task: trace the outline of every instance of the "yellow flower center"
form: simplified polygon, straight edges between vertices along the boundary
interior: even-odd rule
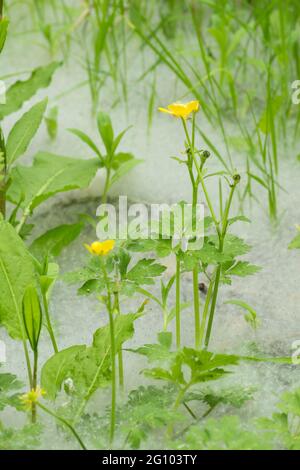
[[[172,115],[178,118],[182,118],[187,119],[192,112],[196,112],[198,111],[200,106],[199,101],[195,100],[184,104],[182,103],[174,103],[167,106],[167,108],[159,108],[159,111]]]
[[[98,241],[93,242],[91,245],[86,244],[84,245],[89,252],[94,255],[101,256],[103,256],[107,254],[111,251],[112,251],[115,245],[115,241],[113,240],[107,240],[102,242]]]
[[[40,398],[41,398],[47,393],[40,387],[38,386],[34,389],[32,389],[28,392],[27,393],[20,396],[20,399],[24,405],[28,408],[31,408],[33,404],[38,402]]]

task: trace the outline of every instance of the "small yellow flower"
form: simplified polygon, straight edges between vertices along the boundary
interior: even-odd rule
[[[21,395],[20,398],[21,402],[27,407],[25,408],[31,408],[33,404],[37,403],[41,397],[42,398],[46,393],[45,390],[44,390],[38,386],[34,389],[31,389],[30,391],[25,394]]]
[[[196,112],[198,111],[200,106],[199,101],[195,100],[184,104],[182,103],[174,103],[167,106],[167,108],[158,108],[159,110],[160,111],[171,115],[178,118],[182,118],[187,119],[192,112]]]
[[[107,254],[111,251],[112,251],[115,245],[115,241],[113,240],[107,240],[102,242],[98,241],[93,242],[91,245],[86,244],[84,245],[87,250],[92,254],[94,255],[103,256]]]

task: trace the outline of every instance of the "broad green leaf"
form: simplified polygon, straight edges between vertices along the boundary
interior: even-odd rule
[[[56,263],[48,262],[48,259],[47,261],[47,267],[45,271],[40,277],[40,284],[42,293],[46,295],[48,302],[51,295],[52,290],[57,279],[59,275],[59,265]]]
[[[136,166],[144,161],[142,160],[133,158],[128,160],[121,164],[118,168],[114,173],[110,180],[110,184],[109,187],[110,187],[120,179],[124,176]]]
[[[49,399],[54,400],[57,394],[61,389],[62,383],[68,378],[72,379],[74,386],[74,393],[80,396],[89,398],[97,388],[105,386],[110,382],[111,376],[111,352],[110,331],[109,324],[95,331],[92,346],[74,346],[61,351],[50,358],[44,365],[42,369],[41,378],[42,387],[47,391],[47,395]],[[116,353],[120,350],[123,343],[132,337],[134,332],[133,322],[141,315],[137,314],[128,314],[115,317],[115,331]]]
[[[35,284],[35,269],[32,258],[20,237],[17,234],[14,228],[8,223],[3,220],[0,224],[0,320],[0,324],[4,326],[12,337],[20,339],[24,333],[22,314],[22,302],[25,290],[29,284]]]
[[[83,228],[84,224],[81,222],[73,224],[66,224],[60,225],[54,228],[49,230],[35,240],[30,247],[30,251],[39,259],[44,259],[46,255],[51,255],[55,257],[60,255],[63,249],[73,242],[77,238],[81,232]]]
[[[97,117],[98,130],[105,146],[108,156],[112,153],[113,144],[114,140],[114,134],[111,121],[109,115],[103,112],[100,112]]]
[[[57,135],[58,125],[57,121],[58,115],[58,108],[59,107],[55,106],[49,110],[49,112],[47,116],[45,116],[45,121],[49,137],[54,140],[55,139]]]
[[[6,39],[9,22],[7,18],[1,18],[0,23],[0,53],[2,52]]]
[[[43,117],[47,104],[47,98],[35,105],[18,120],[10,132],[6,144],[6,148],[7,164],[10,165],[16,161],[20,156],[24,154],[28,147],[32,139],[36,133],[39,127]]]
[[[98,388],[107,386],[111,379],[111,352],[110,329],[109,324],[95,331],[92,345],[79,353],[76,357],[70,370],[70,376],[74,383],[75,390],[80,394],[90,397],[95,391]],[[132,337],[134,333],[134,322],[141,314],[127,314],[116,316],[114,320],[116,354],[121,348],[123,343]]]
[[[133,154],[124,152],[120,152],[120,153],[114,155],[113,161],[112,163],[112,167],[115,171],[121,166],[125,163],[129,161],[134,159],[134,158]]]
[[[31,75],[27,80],[23,81],[18,81],[9,88],[6,93],[6,104],[0,105],[0,119],[2,119],[6,116],[18,110],[22,106],[24,102],[28,101],[39,89],[47,87],[50,83],[53,75],[56,70],[62,63],[57,62],[53,62],[46,66],[39,67],[33,71]]]
[[[98,159],[83,160],[56,155],[44,152],[40,152],[35,156],[32,167],[27,167],[18,165],[11,171],[11,184],[8,191],[8,199],[12,202],[16,204],[22,199],[21,206],[28,214],[36,207],[44,201],[57,193],[71,190],[84,188],[88,186],[95,175],[99,166]]]
[[[56,398],[57,394],[61,389],[63,381],[68,377],[69,370],[70,370],[75,359],[78,354],[86,349],[86,345],[75,345],[59,352],[48,359],[44,364],[42,368],[41,375],[41,385],[46,392],[46,398],[52,400]]]

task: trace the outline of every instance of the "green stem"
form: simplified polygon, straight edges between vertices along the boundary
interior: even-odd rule
[[[47,296],[45,292],[42,293],[43,300],[44,310],[46,318],[47,326],[50,337],[55,354],[58,353],[58,348],[55,337],[51,322],[50,316],[49,313],[49,308],[48,303]]]
[[[28,377],[30,389],[34,388],[33,387],[33,377],[30,359],[27,345],[26,340],[24,337],[24,332],[22,332],[23,337],[22,340],[25,358],[26,362]]]
[[[0,128],[0,214],[2,214],[4,219],[5,219],[6,215],[6,188],[7,180],[6,182],[7,168],[7,162],[6,155],[5,142],[1,127]],[[2,16],[2,10],[0,10],[0,20]]]
[[[176,286],[176,346],[178,350],[180,348],[181,340],[181,333],[180,304],[180,260],[178,255],[176,255],[176,280],[175,278]]]
[[[122,390],[124,389],[124,374],[123,357],[123,353],[121,348],[118,354],[119,376],[119,385]],[[117,315],[121,315],[120,306],[119,292],[118,291],[114,293],[115,299],[115,304],[114,309],[116,310],[117,314]]]
[[[112,169],[108,168],[106,170],[106,177],[105,184],[102,197],[102,204],[105,204],[107,200],[107,194],[109,189],[110,181],[110,176],[111,170]]]
[[[206,334],[205,341],[205,348],[209,347],[208,346],[211,334],[212,327],[214,316],[217,298],[219,287],[220,278],[221,270],[221,265],[220,263],[217,269],[216,275],[214,283],[214,287],[212,299],[210,312],[209,317]]]
[[[198,267],[193,268],[193,285],[194,307],[194,313],[195,335],[195,348],[198,349],[200,348],[200,309],[199,294],[198,271]]]
[[[111,398],[111,411],[110,434],[110,445],[112,445],[114,439],[116,419],[116,353],[115,338],[114,323],[113,308],[111,298],[110,288],[109,281],[106,269],[104,262],[103,261],[102,266],[103,272],[107,290],[107,307],[109,318],[110,333],[111,349],[111,373],[112,377]]]
[[[112,444],[114,439],[115,430],[116,414],[116,368],[115,353],[116,349],[115,347],[114,324],[114,320],[112,311],[108,308],[110,329],[111,349],[111,363],[112,381],[111,404],[111,415],[110,438],[110,444]]]
[[[211,298],[212,294],[213,288],[214,283],[211,281],[209,285],[206,297],[206,299],[203,311],[203,316],[200,329],[200,338],[199,340],[200,344],[200,348],[202,348],[203,341],[205,330],[208,312]]]
[[[65,419],[57,415],[57,414],[50,410],[39,402],[36,402],[37,406],[39,407],[48,414],[53,417],[57,420],[64,424],[71,432],[74,436],[83,450],[87,450],[87,449],[80,437],[76,431],[70,423]]]
[[[210,199],[204,180],[201,169],[200,168],[195,155],[189,135],[185,119],[181,118],[188,143],[191,149],[191,151],[194,163],[197,170],[199,180],[203,190],[207,204],[209,208],[210,212],[218,233],[220,232],[219,223],[217,219]]]
[[[189,166],[189,172],[192,186],[193,190],[192,197],[192,206],[193,226],[193,230],[195,230],[196,222],[198,195],[198,179],[196,183],[195,180],[192,166],[195,162],[195,113],[193,113],[192,126],[192,137],[190,138],[186,125],[186,121],[182,119],[184,129],[189,146],[190,154],[192,158],[192,162]],[[199,276],[199,270],[197,265],[193,270],[193,287],[194,309],[194,317],[195,339],[195,347],[197,350],[200,346],[200,302],[198,282]]]
[[[222,265],[221,262],[218,266],[214,283],[214,288],[211,306],[210,312],[206,334],[205,343],[205,347],[208,349],[214,317],[216,304],[219,288]],[[232,184],[229,196],[224,213],[222,221],[222,230],[220,235],[219,233],[219,252],[221,253],[223,252],[224,242],[226,235],[228,224],[228,219],[231,205],[236,184]]]
[[[37,349],[33,351],[34,357],[33,372],[32,383],[32,387],[35,391],[37,387],[37,380],[38,362],[38,351]],[[33,424],[36,423],[36,419],[37,415],[36,410],[36,403],[32,403],[32,422]]]

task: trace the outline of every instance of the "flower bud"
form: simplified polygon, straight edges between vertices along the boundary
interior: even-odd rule
[[[38,295],[36,288],[32,286],[28,286],[25,291],[23,299],[23,303],[22,308],[23,318],[26,334],[31,346],[32,350],[36,352],[38,344],[42,323],[42,312]]]

